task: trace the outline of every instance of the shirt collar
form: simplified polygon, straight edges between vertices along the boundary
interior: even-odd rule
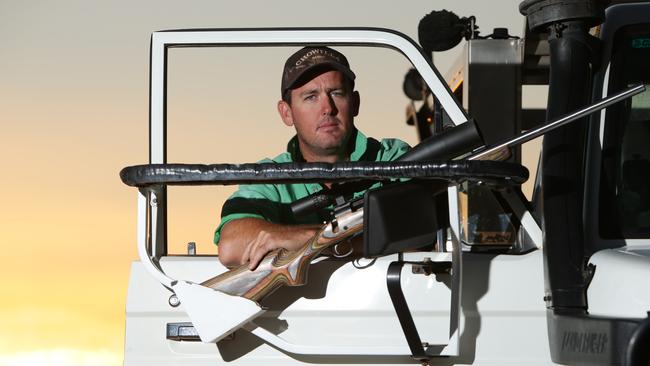
[[[367,147],[367,137],[361,132],[354,128],[349,144],[349,152],[351,149],[350,158],[351,161],[358,161],[363,155],[366,151]],[[287,151],[290,155],[293,162],[305,162],[304,158],[300,150],[297,135],[294,135],[290,140],[287,145]]]

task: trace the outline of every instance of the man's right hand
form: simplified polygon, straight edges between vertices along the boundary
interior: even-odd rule
[[[243,218],[228,222],[222,228],[219,243],[219,259],[226,267],[248,264],[249,269],[254,270],[265,255],[276,249],[281,248],[291,251],[299,249],[318,232],[321,227],[316,225],[282,225],[255,218]]]

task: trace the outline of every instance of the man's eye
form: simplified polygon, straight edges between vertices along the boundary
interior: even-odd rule
[[[331,95],[339,97],[345,96],[345,93],[341,90],[335,90],[331,92]]]

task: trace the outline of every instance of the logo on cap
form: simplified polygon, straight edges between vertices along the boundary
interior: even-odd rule
[[[350,68],[347,60],[344,55],[337,51],[327,47],[322,46],[320,47],[306,47],[301,49],[288,58],[284,67],[281,86],[281,95],[284,96],[286,92],[296,86],[302,79],[308,71],[316,70],[321,68],[325,70],[330,69],[341,71],[346,77],[353,81],[356,77]]]

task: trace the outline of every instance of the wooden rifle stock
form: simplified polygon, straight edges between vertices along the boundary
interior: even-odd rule
[[[241,296],[254,301],[259,301],[282,285],[293,286],[300,286],[306,284],[308,269],[311,261],[325,249],[343,241],[351,237],[363,229],[363,209],[359,208],[353,212],[350,208],[339,215],[335,219],[328,223],[300,249],[291,252],[285,249],[276,249],[266,255],[254,270],[249,270],[247,265],[242,265],[206,281],[201,285],[232,295]]]

